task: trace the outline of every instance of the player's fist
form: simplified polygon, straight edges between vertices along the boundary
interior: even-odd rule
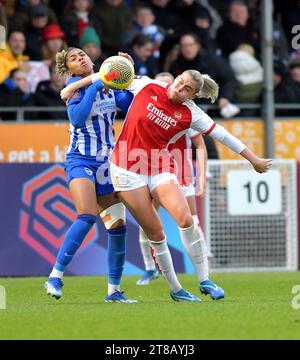
[[[71,97],[72,99],[73,94],[75,93],[76,89],[73,88],[72,84],[69,84],[69,85],[65,87],[65,88],[61,90],[60,95],[61,99],[65,102],[67,102]]]
[[[272,159],[268,159],[259,158],[258,157],[256,161],[252,163],[253,168],[258,172],[261,173],[267,172],[272,164]]]

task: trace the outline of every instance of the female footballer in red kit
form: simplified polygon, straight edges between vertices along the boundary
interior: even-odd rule
[[[203,134],[208,134],[248,160],[256,171],[260,173],[267,172],[272,163],[271,159],[264,159],[257,156],[240,141],[221,126],[217,124],[202,110],[194,103],[193,99],[201,97],[210,98],[213,103],[218,95],[218,86],[213,79],[195,70],[187,70],[177,77],[172,85],[164,83],[144,77],[136,77],[124,95],[130,99],[130,103],[123,128],[110,159],[110,167],[113,186],[119,198],[129,210],[144,231],[153,248],[156,260],[169,286],[171,298],[175,301],[200,302],[198,297],[183,289],[177,278],[161,221],[153,205],[152,200],[165,208],[177,223],[184,246],[195,268],[197,273],[203,271],[203,260],[205,249],[205,245],[194,226],[194,221],[186,199],[176,177],[176,163],[167,149],[169,144],[174,142],[191,128]],[[208,279],[198,285],[201,293],[212,294],[222,289]],[[63,90],[63,97],[67,98],[81,86],[85,86],[92,82],[92,78],[88,77]]]

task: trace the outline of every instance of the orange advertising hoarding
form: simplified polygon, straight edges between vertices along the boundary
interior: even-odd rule
[[[69,135],[68,131],[69,127],[69,123],[26,123],[22,124],[10,123],[2,123],[0,126],[0,162],[65,162],[65,156],[69,143]],[[115,125],[116,134],[119,134],[122,125],[122,121]]]
[[[0,126],[0,162],[64,162],[65,155],[69,142],[68,123],[2,123]],[[277,120],[274,123],[275,137],[275,158],[295,158],[300,161],[300,119],[291,121],[283,120]],[[232,120],[218,122],[226,128],[246,144],[260,156],[264,156],[264,126],[262,120]],[[221,159],[237,159],[240,157],[221,144],[217,144]],[[116,136],[118,136],[123,123],[120,121],[115,123]]]

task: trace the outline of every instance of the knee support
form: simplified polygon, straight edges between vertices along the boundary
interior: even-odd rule
[[[118,203],[109,207],[101,212],[100,215],[107,230],[109,230],[118,220],[122,220],[125,224],[126,216],[125,207],[122,203]]]

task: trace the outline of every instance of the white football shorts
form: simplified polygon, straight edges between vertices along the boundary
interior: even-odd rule
[[[167,172],[162,173],[155,175],[150,176],[129,171],[126,169],[119,167],[111,162],[110,165],[111,178],[115,191],[127,191],[136,189],[144,186],[148,186],[150,193],[159,185],[163,183],[174,182],[178,184],[178,180],[175,174]]]

